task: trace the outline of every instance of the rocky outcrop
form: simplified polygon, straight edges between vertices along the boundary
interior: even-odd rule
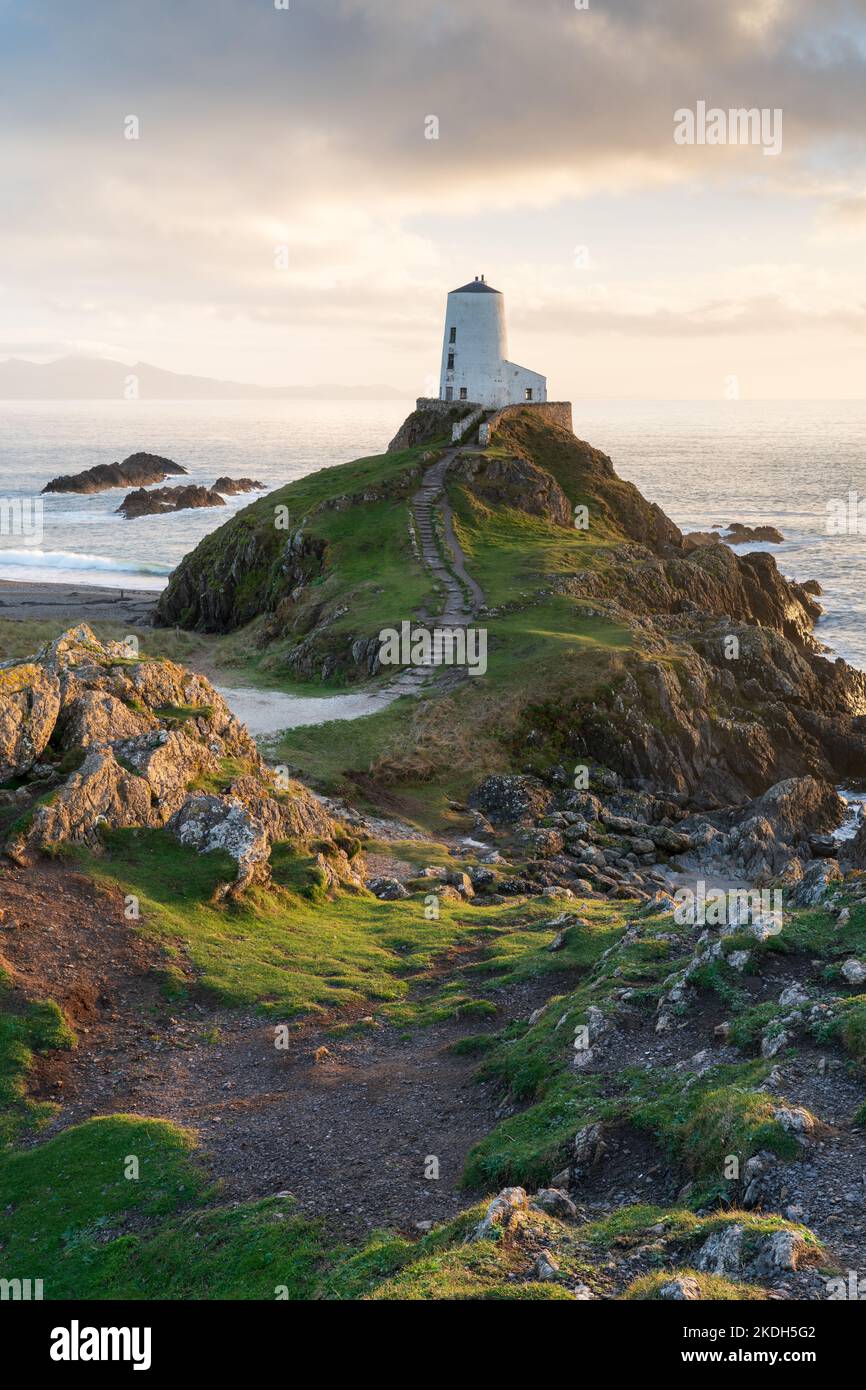
[[[406,419],[388,446],[387,452],[394,453],[422,444],[445,443],[450,442],[453,425],[473,412],[475,407],[470,403],[446,402],[422,397],[417,403],[417,407]]]
[[[293,780],[278,789],[248,733],[208,681],[168,661],[137,660],[123,644],[99,641],[87,626],[79,626],[48,645],[32,660],[0,668],[0,746],[5,774],[33,780],[15,793],[15,810],[20,813],[7,838],[6,853],[21,865],[67,841],[99,848],[103,829],[165,828],[202,853],[221,848],[237,862],[237,877],[225,890],[235,894],[254,882],[268,882],[271,845],[288,841],[311,856],[325,884],[363,886],[363,861],[352,862],[358,847],[306,787]],[[209,779],[218,790],[203,792],[195,789]]]
[[[748,809],[748,816],[763,818],[770,823],[777,838],[794,845],[807,842],[812,835],[835,830],[841,825],[846,813],[846,804],[833,787],[812,777],[790,778],[773,786],[751,803]]]
[[[703,810],[745,801],[784,779],[807,775],[824,782],[866,777],[866,676],[840,661],[833,663],[770,629],[707,620],[691,614],[687,623],[675,618],[670,626],[681,638],[676,661],[628,655],[608,688],[584,704],[573,705],[560,699],[538,702],[527,713],[516,734],[515,747],[522,747],[540,725],[556,733],[559,757],[579,761],[594,759],[615,771],[627,784],[665,795],[685,795]],[[736,639],[736,657],[729,659],[732,639]]]
[[[842,842],[840,849],[840,860],[848,870],[866,870],[866,819],[861,819],[854,835],[846,841]]]
[[[225,501],[218,491],[197,485],[180,486],[148,490],[142,487],[127,495],[116,512],[130,519],[146,516],[173,513],[181,510],[225,506]]]
[[[518,457],[506,458],[468,451],[458,455],[451,467],[450,477],[465,480],[482,500],[493,504],[517,508],[531,515],[542,517],[560,526],[570,527],[574,525],[573,509],[562,489],[551,474],[528,459]]]
[[[74,475],[62,475],[49,482],[43,489],[43,493],[73,493],[90,494],[117,487],[131,486],[140,487],[163,481],[170,475],[184,475],[189,470],[166,458],[139,451],[120,462],[116,462],[109,465],[100,464]]]
[[[475,789],[470,799],[470,805],[482,812],[493,825],[505,825],[528,824],[547,813],[553,801],[553,793],[539,781],[520,775],[495,775],[487,778]]]
[[[232,479],[223,475],[214,482],[212,490],[224,496],[230,496],[258,490],[265,490],[265,484],[249,478]]]
[[[783,542],[785,538],[777,528],[769,525],[749,526],[739,522],[731,524],[723,531],[714,530],[707,532],[696,531],[684,534],[683,539],[684,548],[689,551],[700,546],[721,544],[738,545],[749,543],[767,543],[778,544]]]
[[[60,710],[60,686],[57,677],[32,662],[0,667],[0,784],[25,772],[36,763],[48,744]]]

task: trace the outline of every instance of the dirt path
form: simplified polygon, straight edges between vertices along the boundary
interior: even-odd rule
[[[0,935],[0,963],[10,974],[22,998],[53,998],[63,1007],[80,1038],[75,1052],[49,1054],[38,1063],[30,1094],[62,1105],[56,1120],[31,1143],[94,1115],[123,1112],[166,1118],[195,1129],[206,1166],[221,1182],[224,1199],[243,1200],[292,1191],[304,1212],[322,1217],[337,1235],[357,1235],[384,1223],[411,1230],[417,1222],[445,1220],[474,1199],[458,1186],[469,1149],[496,1125],[502,1097],[474,1080],[477,1060],[454,1056],[449,1045],[468,1034],[498,1030],[576,982],[576,972],[565,972],[498,992],[496,1017],[452,1021],[410,1033],[385,1023],[367,1023],[336,1039],[330,1029],[337,1016],[293,1026],[287,1050],[276,1049],[274,1026],[259,1015],[214,1007],[192,987],[187,1001],[166,1003],[160,985],[161,950],[124,919],[121,894],[97,890],[88,879],[58,864],[42,863],[28,870],[8,870],[0,879],[0,902],[6,915]],[[429,1158],[437,1159],[439,1178],[424,1177]],[[351,1011],[360,1020],[370,1005]]]

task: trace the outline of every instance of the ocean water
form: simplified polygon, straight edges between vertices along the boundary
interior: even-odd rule
[[[575,432],[610,455],[620,475],[632,481],[686,530],[724,526],[733,521],[776,525],[786,537],[781,545],[745,547],[772,551],[783,573],[799,580],[818,578],[826,611],[816,634],[833,651],[866,670],[866,402],[574,402]],[[221,474],[256,477],[272,488],[321,467],[382,451],[413,404],[407,402],[0,402],[0,499],[33,497],[50,478],[145,450],[167,456],[189,468],[190,482],[211,483]],[[156,589],[163,587],[173,567],[202,537],[248,503],[249,497],[229,498],[225,507],[129,521],[115,515],[122,489],[87,497],[48,495],[44,500],[44,532],[41,542],[0,532],[0,579],[54,580]],[[863,533],[834,534],[827,517],[852,494],[863,501]]]
[[[835,654],[866,670],[866,402],[778,402],[722,401],[718,402],[620,402],[574,403],[575,432],[610,455],[620,475],[635,483],[648,498],[658,503],[683,530],[713,529],[734,522],[775,525],[786,538],[783,544],[740,546],[737,550],[769,550],[784,575],[798,581],[814,578],[822,585],[824,613],[815,635]],[[856,522],[843,534],[833,534],[840,505]],[[858,535],[855,510],[859,500],[863,516]]]
[[[226,506],[129,520],[115,513],[127,490],[115,488],[95,495],[47,494],[42,500],[42,540],[35,540],[29,503],[53,477],[120,460],[139,450],[159,454],[186,467],[190,477],[168,477],[165,486],[183,483],[211,484],[221,475],[256,478],[270,490],[320,468],[383,451],[414,403],[406,401],[220,401],[50,402],[0,401],[0,501],[22,500],[24,510],[0,515],[0,578],[161,590],[178,561],[203,538],[262,493],[226,498]]]

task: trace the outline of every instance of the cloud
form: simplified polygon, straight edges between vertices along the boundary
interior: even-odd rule
[[[465,227],[486,216],[501,264],[514,265],[523,252],[516,220],[526,212],[604,196],[620,199],[619,216],[640,227],[643,197],[667,190],[749,187],[755,200],[808,199],[818,211],[820,232],[860,235],[859,199],[853,194],[866,152],[861,131],[863,38],[856,7],[844,0],[744,0],[708,5],[689,0],[594,0],[585,12],[562,0],[293,0],[287,12],[247,0],[90,0],[85,7],[52,0],[28,7],[0,0],[0,41],[6,66],[0,96],[0,157],[5,207],[0,253],[3,306],[40,337],[135,342],[157,323],[207,326],[236,322],[335,335],[353,328],[407,342],[438,305],[464,250]],[[785,294],[683,292],[674,275],[618,295],[619,308],[568,304],[569,288],[535,298],[554,330],[559,301],[569,322],[581,314],[635,331],[760,331],[760,318],[799,314]],[[723,106],[783,107],[785,154],[769,161],[756,149],[679,148],[673,144],[673,111],[698,99]],[[124,117],[140,118],[140,140],[123,139]],[[274,246],[287,246],[288,269],[274,270]],[[425,117],[439,118],[439,140],[425,140]]]

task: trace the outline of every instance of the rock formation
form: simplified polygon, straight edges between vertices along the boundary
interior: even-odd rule
[[[265,484],[249,478],[233,479],[223,476],[216,480],[212,487],[213,491],[225,496],[230,496],[258,490],[265,490]]]
[[[119,463],[97,465],[74,475],[63,475],[52,480],[43,488],[43,493],[59,492],[90,494],[117,487],[130,486],[144,486],[163,481],[168,475],[185,475],[188,470],[168,459],[144,452],[137,452]]]
[[[278,789],[249,735],[208,681],[170,662],[139,659],[123,644],[99,641],[84,624],[48,644],[30,661],[0,665],[0,780],[23,779],[23,786],[0,796],[16,810],[16,820],[6,826],[6,853],[19,865],[68,841],[99,848],[102,829],[165,828],[199,852],[224,849],[237,862],[237,878],[225,890],[235,893],[253,882],[268,882],[271,845],[287,840],[313,855],[325,881],[360,886],[362,879],[346,853],[347,835],[303,784],[291,780]],[[195,790],[204,781],[215,785],[212,793]]]
[[[140,488],[127,495],[116,511],[128,519],[134,519],[142,516],[167,514],[186,509],[192,509],[225,506],[225,501],[218,491],[198,485],[187,485],[178,487],[169,487],[150,490]]]

